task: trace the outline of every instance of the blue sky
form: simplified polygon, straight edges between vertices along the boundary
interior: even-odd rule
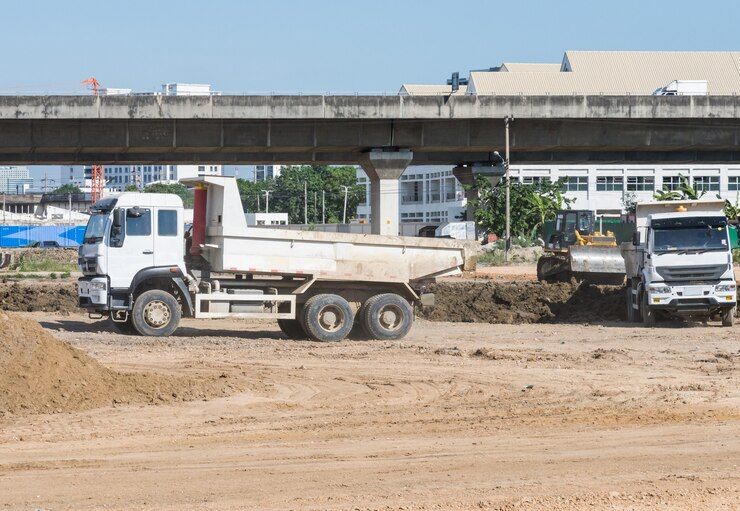
[[[154,91],[165,81],[206,82],[225,92],[326,91],[396,92],[402,82],[441,82],[453,71],[489,67],[504,61],[559,61],[565,49],[679,49],[712,50],[740,49],[737,24],[740,19],[740,1],[601,1],[595,0],[519,1],[355,0],[239,0],[85,2],[73,0],[10,0],[3,3],[3,29],[0,33],[3,51],[0,91],[79,91],[79,80],[93,74],[105,85]]]
[[[158,90],[162,83],[172,81],[210,83],[223,92],[397,92],[401,83],[440,83],[455,71],[485,68],[509,61],[559,62],[566,49],[740,50],[737,23],[740,18],[740,1],[604,1],[590,0],[530,1],[348,0],[207,0],[98,2],[70,0],[9,0],[3,3],[3,29],[0,34],[3,52],[0,92],[81,92],[80,79],[95,75],[103,85],[145,91]]]

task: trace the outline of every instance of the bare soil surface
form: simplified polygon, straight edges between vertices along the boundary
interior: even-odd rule
[[[122,403],[76,412],[9,415],[0,418],[0,509],[326,509],[667,510],[740,508],[740,327],[640,328],[613,321],[600,325],[562,324],[474,324],[419,321],[403,341],[320,343],[285,340],[273,323],[230,320],[186,321],[172,338],[156,339],[119,335],[77,313],[69,316],[31,313],[49,331],[117,373],[143,372],[186,378],[196,373],[228,376],[235,384],[228,396],[157,404]]]

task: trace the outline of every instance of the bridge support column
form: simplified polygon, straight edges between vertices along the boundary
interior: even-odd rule
[[[452,172],[456,179],[463,185],[466,201],[466,221],[475,221],[475,209],[470,201],[478,197],[478,190],[475,186],[475,179],[471,166],[456,166]]]
[[[399,235],[399,209],[400,199],[399,190],[400,186],[399,179],[413,158],[413,153],[409,150],[385,151],[378,149],[373,149],[365,155],[361,164],[370,181],[371,191],[371,234],[391,235],[395,236]]]

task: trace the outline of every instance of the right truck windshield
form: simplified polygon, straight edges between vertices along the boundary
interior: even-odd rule
[[[653,251],[657,253],[666,252],[728,250],[727,222],[725,218],[717,217],[709,218],[692,218],[677,220],[673,219],[654,221],[652,226],[653,230]]]

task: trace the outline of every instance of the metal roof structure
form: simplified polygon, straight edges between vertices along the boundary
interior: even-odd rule
[[[708,95],[740,95],[740,51],[566,51],[560,64],[524,63],[507,63],[488,71],[471,71],[466,93],[474,95],[648,95],[675,80],[706,80]],[[404,85],[402,93],[417,95],[449,94],[449,86],[439,85]]]
[[[438,84],[403,84],[399,92],[400,95],[449,95],[452,93],[450,85]],[[467,85],[460,85],[460,87],[456,94],[467,94]]]

